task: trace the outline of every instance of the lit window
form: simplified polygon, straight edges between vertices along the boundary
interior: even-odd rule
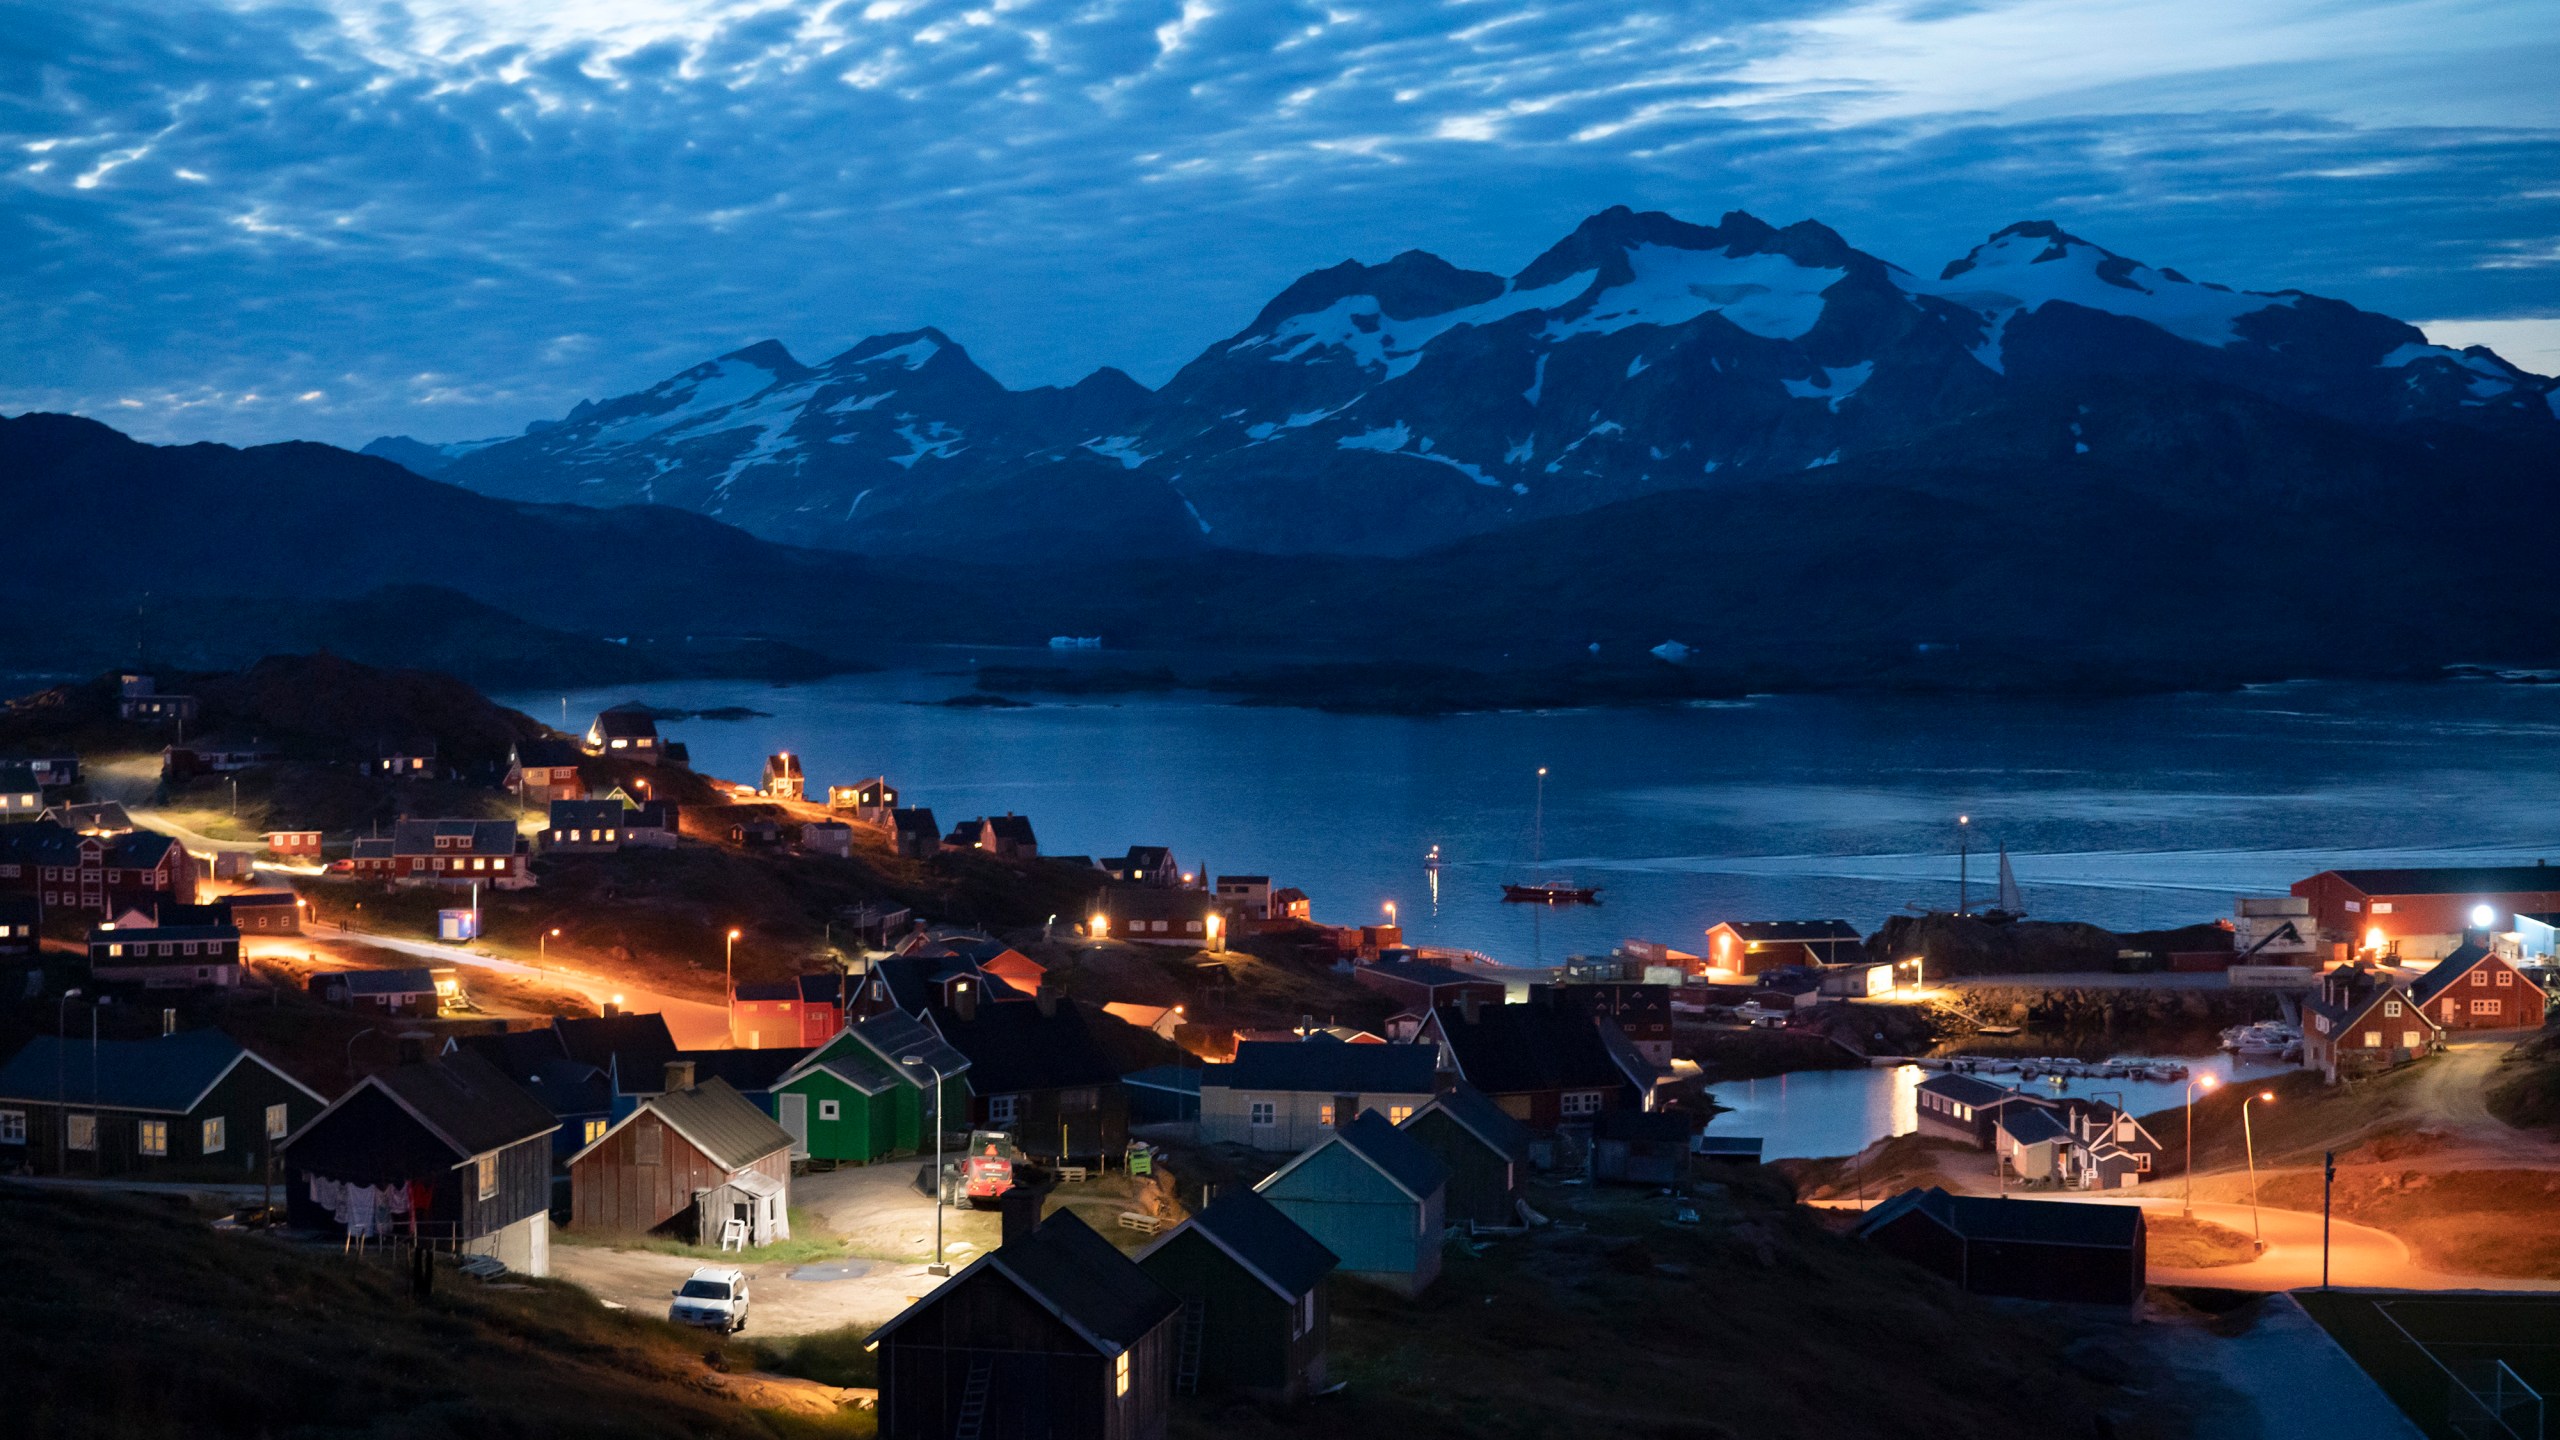
[[[2369,1048],[2380,1048],[2383,1038],[2379,1032],[2367,1030],[2363,1036],[2365,1045]]]
[[[584,1122],[582,1133],[582,1143],[591,1145],[602,1137],[609,1127],[608,1121],[600,1119],[591,1119]]]
[[[265,1108],[265,1134],[270,1139],[282,1139],[289,1131],[289,1113],[287,1104],[271,1104]]]
[[[1392,1124],[1401,1125],[1413,1114],[1413,1107],[1408,1105],[1389,1106],[1388,1117]]]
[[[137,1147],[139,1152],[145,1156],[164,1157],[168,1154],[167,1122],[159,1120],[144,1120],[137,1123]]]
[[[1125,1350],[1116,1357],[1115,1366],[1115,1396],[1124,1397],[1128,1395],[1131,1387],[1131,1355]]]
[[[1258,1127],[1268,1127],[1276,1124],[1276,1103],[1268,1101],[1256,1101],[1249,1104],[1249,1123]]]
[[[201,1135],[201,1153],[207,1155],[219,1154],[227,1147],[227,1122],[226,1117],[209,1117],[202,1122]]]
[[[1333,1127],[1336,1123],[1336,1108],[1333,1103],[1327,1102],[1320,1105],[1319,1116],[1319,1124],[1324,1127]]]
[[[96,1147],[97,1116],[88,1114],[68,1116],[67,1135],[67,1145],[71,1150],[94,1151]]]
[[[498,1183],[497,1156],[492,1153],[478,1157],[476,1162],[477,1182],[477,1195],[479,1199],[489,1199],[497,1193]]]

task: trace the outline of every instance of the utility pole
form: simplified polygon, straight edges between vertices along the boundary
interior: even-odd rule
[[[1960,862],[1959,881],[1959,905],[1957,914],[1961,915],[1969,913],[1969,815],[1959,815]]]

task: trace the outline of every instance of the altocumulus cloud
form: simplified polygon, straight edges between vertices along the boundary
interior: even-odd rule
[[[875,0],[780,6],[697,0],[324,0],[205,8],[107,3],[0,4],[0,409],[77,409],[154,438],[361,440],[388,429],[444,438],[501,431],[768,335],[815,357],[873,331],[940,324],[1010,384],[1061,381],[1108,362],[1155,382],[1307,268],[1414,247],[1509,272],[1589,211],[1620,202],[1706,219],[1738,206],[1780,222],[1815,216],[1897,263],[1930,270],[2008,220],[2049,216],[2122,251],[2237,285],[2309,287],[2412,318],[2479,323],[2519,352],[2552,355],[2560,225],[2560,7],[2484,0],[2164,0],[2134,8],[2061,0],[1667,0],[1318,0]]]

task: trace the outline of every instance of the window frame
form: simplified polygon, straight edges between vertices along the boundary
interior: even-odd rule
[[[98,1150],[98,1116],[94,1113],[76,1113],[66,1116],[65,1147],[70,1150],[94,1153]]]
[[[161,1119],[143,1119],[136,1122],[136,1153],[149,1158],[166,1158],[168,1154],[168,1121]]]
[[[1275,1128],[1277,1123],[1277,1102],[1272,1100],[1254,1100],[1248,1102],[1247,1118],[1249,1126],[1256,1128]]]
[[[12,1144],[23,1145],[29,1143],[28,1113],[23,1110],[0,1110],[0,1144]]]
[[[497,1152],[491,1152],[475,1158],[476,1199],[484,1201],[494,1198],[498,1191],[498,1177]]]
[[[208,1156],[223,1153],[227,1148],[227,1116],[210,1116],[203,1119],[200,1124],[200,1154]]]

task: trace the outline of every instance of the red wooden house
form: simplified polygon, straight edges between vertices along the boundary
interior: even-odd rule
[[[2323,976],[2317,995],[2304,1001],[2302,1067],[2321,1072],[2328,1083],[2391,1069],[2441,1048],[2444,1029],[2395,977],[2363,964],[2335,968]]]
[[[79,911],[106,919],[129,910],[156,915],[164,905],[195,903],[200,879],[198,863],[179,843],[167,836],[140,830],[111,835],[78,833],[57,824],[40,821],[0,827],[0,891],[36,894],[48,910]]]
[[[2546,997],[2538,985],[2485,943],[2483,937],[2474,935],[2409,987],[2412,999],[2430,1018],[2448,1030],[2493,1030],[2540,1029],[2545,1019]]]
[[[2458,951],[2471,931],[2507,929],[2516,914],[2540,914],[2560,909],[2560,870],[2539,864],[2533,866],[2396,868],[2326,871],[2291,886],[2291,894],[2311,901],[2311,918],[2322,939],[2358,950],[2418,961]]]
[[[747,1049],[802,1048],[826,1044],[843,1028],[846,999],[859,992],[863,982],[833,971],[808,974],[781,981],[739,983],[733,990],[730,1027],[732,1045]]]

